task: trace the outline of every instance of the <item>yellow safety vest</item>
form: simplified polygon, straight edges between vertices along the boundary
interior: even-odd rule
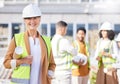
[[[21,64],[21,65],[14,69],[11,77],[11,84],[31,84],[29,83],[30,77],[30,65],[26,64]],[[15,34],[15,38],[16,46],[21,46],[23,48],[23,52],[21,56],[21,58],[23,58],[27,56],[28,56],[28,54],[25,46],[24,37],[24,33],[19,33],[21,34]],[[51,47],[50,38],[45,36],[41,36],[43,39],[46,45],[48,53],[48,60],[50,57],[50,53]]]
[[[99,54],[99,58],[100,56],[102,58],[101,62],[100,60],[98,66],[99,64],[99,68],[102,64],[103,63],[104,64],[104,68],[111,68],[113,63],[117,62],[116,61],[116,59],[104,56],[103,56]],[[115,40],[111,41],[108,45],[106,49],[107,49],[106,53],[107,51],[110,55],[110,52],[113,52],[111,50],[113,42],[115,42],[113,41]],[[100,41],[101,41],[100,39],[99,43],[100,45]]]
[[[77,49],[78,47],[78,53],[80,50],[80,46],[78,42],[77,41],[76,39],[73,43],[74,44]],[[86,47],[86,50],[87,56],[89,56],[89,51],[89,47],[87,43],[85,43]],[[74,64],[72,64],[72,69],[78,69],[80,67],[78,65]],[[87,67],[90,67],[90,62],[89,57],[88,58],[88,62],[89,66]]]
[[[57,56],[54,56],[54,57],[56,64],[57,68],[56,66],[56,70],[67,70],[71,69],[72,60],[72,56],[71,53],[69,53],[66,51],[61,52],[59,49],[59,45],[60,41],[64,38],[60,38],[57,42]]]

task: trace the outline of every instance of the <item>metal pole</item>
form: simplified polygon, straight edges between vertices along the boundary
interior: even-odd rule
[[[0,8],[4,7],[4,1],[2,0],[0,2]]]
[[[39,7],[40,5],[40,0],[35,0],[35,2]]]

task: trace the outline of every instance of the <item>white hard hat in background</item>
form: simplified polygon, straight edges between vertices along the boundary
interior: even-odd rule
[[[78,53],[78,55],[73,57],[73,61],[77,62],[78,64],[80,60],[83,61],[84,61],[82,65],[85,65],[87,62],[87,56],[83,55],[85,54]]]
[[[120,32],[115,40],[117,41],[120,41]]]
[[[22,12],[22,16],[23,18],[34,17],[41,16],[41,12],[39,8],[36,4],[30,4],[28,5],[24,8]]]
[[[101,26],[99,30],[113,30],[112,24],[109,22],[104,22]]]

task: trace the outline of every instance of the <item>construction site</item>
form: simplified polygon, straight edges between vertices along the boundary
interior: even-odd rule
[[[14,34],[25,31],[25,27],[22,16],[22,11],[25,6],[31,3],[33,3],[37,4],[40,8],[42,12],[41,23],[39,28],[38,29],[39,32],[43,35],[45,35],[51,37],[55,34],[55,25],[58,21],[62,20],[67,22],[68,24],[67,37],[72,41],[76,38],[76,34],[77,28],[81,27],[85,27],[87,31],[86,36],[86,40],[90,45],[90,55],[93,56],[94,56],[94,52],[96,48],[96,43],[99,37],[98,36],[98,31],[100,27],[100,26],[103,22],[107,21],[111,22],[114,29],[116,36],[120,31],[120,0],[0,0],[0,54],[0,84],[9,84],[9,77],[12,71],[13,70],[6,69],[4,68],[3,63],[4,57],[6,53],[8,46]]]

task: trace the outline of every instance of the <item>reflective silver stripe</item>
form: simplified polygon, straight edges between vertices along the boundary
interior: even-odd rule
[[[28,64],[22,64],[19,66],[31,66]]]
[[[55,59],[59,58],[63,58],[66,57],[66,54],[61,54],[63,55],[55,56],[54,57]]]
[[[103,62],[103,64],[107,64],[105,65],[109,64],[113,64],[114,63],[107,62]]]
[[[11,82],[19,84],[29,84],[29,79],[21,79],[15,78],[11,78]]]
[[[66,65],[72,63],[72,61],[68,61],[68,62],[56,64],[57,66],[61,66]]]

